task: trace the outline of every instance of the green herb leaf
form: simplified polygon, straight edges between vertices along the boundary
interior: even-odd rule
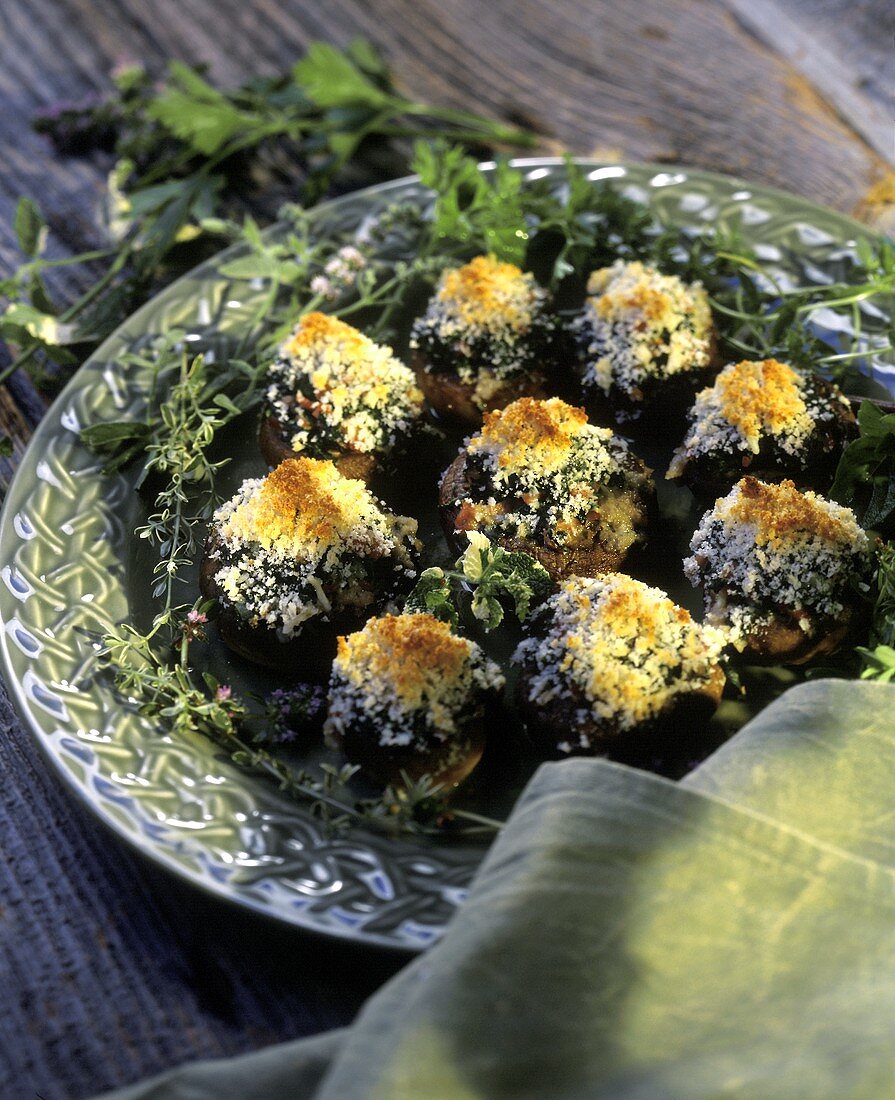
[[[516,616],[521,621],[527,617],[532,606],[545,598],[552,588],[552,582],[546,569],[531,556],[522,552],[509,552],[500,547],[494,547],[485,536],[477,532],[468,532],[469,545],[457,564],[468,584],[473,587],[472,610],[476,617],[485,623],[486,629],[493,630],[504,619],[503,600],[511,599]]]
[[[323,108],[362,106],[378,109],[391,101],[391,97],[370,81],[349,55],[326,43],[316,42],[310,45],[305,56],[295,64],[292,71],[295,79],[314,103]],[[353,56],[369,61],[372,47],[365,48],[354,45]]]
[[[147,117],[162,125],[197,153],[208,156],[217,152],[232,138],[242,130],[258,124],[258,119],[239,110],[220,93],[186,65],[175,61],[169,67],[169,83],[147,107]]]
[[[500,161],[490,177],[480,172],[474,159],[466,155],[460,147],[440,143],[419,143],[415,147],[413,169],[420,174],[421,182],[436,194],[431,232],[434,238],[462,243],[471,254],[476,251],[490,253],[502,261],[523,265],[528,243],[528,234],[522,196],[522,174]]]
[[[23,196],[18,201],[15,214],[14,226],[17,240],[19,247],[24,254],[30,258],[34,258],[42,253],[46,242],[47,228],[36,204],[29,198]]]
[[[863,401],[858,412],[860,435],[846,449],[841,458],[831,492],[832,498],[854,509],[864,527],[879,531],[886,531],[891,527],[895,508],[895,414],[886,414],[870,401]]]
[[[494,573],[490,583],[495,591],[501,591],[513,600],[515,613],[520,621],[526,619],[532,607],[542,601],[549,593],[552,587],[550,575],[544,567],[528,554],[521,552],[496,551],[493,565]]]
[[[152,434],[152,428],[146,423],[134,421],[109,422],[93,425],[82,430],[80,434],[81,440],[91,449],[99,453],[114,453],[121,445],[147,439]]]
[[[872,650],[858,646],[857,651],[864,660],[867,667],[861,672],[861,678],[878,680],[882,682],[890,682],[895,680],[895,649],[887,645],[879,645]]]
[[[427,612],[455,628],[458,624],[458,614],[453,603],[449,579],[440,567],[431,567],[421,573],[414,588],[405,602],[405,612]]]
[[[0,331],[21,330],[45,345],[63,345],[71,341],[74,334],[73,326],[60,324],[56,317],[46,313],[25,302],[11,302],[0,317]],[[10,337],[15,340],[15,334]]]

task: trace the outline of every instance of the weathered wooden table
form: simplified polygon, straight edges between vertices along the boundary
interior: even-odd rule
[[[415,96],[523,122],[543,135],[543,149],[699,166],[782,187],[852,214],[882,229],[895,228],[895,200],[890,93],[895,83],[895,11],[890,0],[657,0],[625,4],[597,0],[327,0],[2,0],[0,4],[0,270],[19,263],[11,224],[15,203],[23,192],[37,200],[50,223],[55,256],[72,254],[103,243],[97,213],[107,165],[100,157],[61,160],[29,126],[34,110],[108,88],[111,67],[128,58],[160,69],[168,58],[210,62],[212,78],[221,85],[284,68],[316,37],[343,44],[360,34],[381,46],[403,83]],[[72,802],[47,769],[4,697],[0,694],[0,989],[0,1096],[75,1099],[188,1059],[231,1053],[347,1022],[395,962],[332,950],[231,913],[142,864]],[[21,452],[46,403],[23,375],[0,393],[0,423]],[[74,298],[96,272],[64,267],[51,289]],[[0,488],[7,486],[16,458],[0,467]]]

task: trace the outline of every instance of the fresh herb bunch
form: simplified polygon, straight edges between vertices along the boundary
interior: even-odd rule
[[[414,101],[397,87],[382,57],[369,43],[358,39],[343,51],[317,41],[287,73],[251,81],[231,91],[219,91],[206,80],[202,69],[172,62],[162,82],[139,66],[126,66],[114,75],[115,92],[79,105],[65,106],[37,117],[35,128],[49,136],[60,154],[79,155],[97,150],[114,153],[106,205],[112,245],[54,261],[46,257],[47,227],[34,201],[24,197],[18,204],[14,228],[26,262],[0,285],[0,300],[7,302],[0,318],[0,337],[19,349],[16,358],[0,372],[0,383],[19,367],[29,367],[44,388],[58,382],[151,293],[234,235],[233,218],[258,207],[257,196],[296,196],[309,205],[339,183],[355,183],[347,169],[362,165],[366,180],[391,177],[407,170],[409,140],[439,134],[470,149],[485,150],[500,145],[531,147],[534,135],[469,112]],[[81,298],[65,306],[55,301],[45,279],[55,266],[106,264]]]
[[[754,255],[722,246],[716,255],[738,270],[737,278],[726,292],[712,294],[712,308],[727,324],[722,332],[725,347],[749,359],[779,358],[802,370],[818,370],[847,388],[867,373],[861,369],[872,357],[890,354],[895,350],[895,312],[890,310],[890,317],[883,331],[867,332],[864,308],[873,299],[885,299],[895,295],[895,246],[884,238],[876,246],[861,238],[856,247],[856,259],[850,263],[849,280],[814,286],[781,287]],[[847,336],[827,330],[822,323],[826,310],[847,315],[852,325]]]
[[[856,652],[865,664],[860,676],[864,679],[877,679],[886,682],[895,680],[895,544],[890,542],[884,545],[879,552],[873,613],[869,648],[859,647]]]
[[[213,372],[205,356],[189,359],[172,337],[150,352],[123,357],[123,368],[134,366],[149,370],[150,384],[144,421],[104,422],[83,430],[82,440],[106,460],[104,469],[108,474],[130,466],[139,466],[134,487],[154,486],[155,509],[135,534],[158,548],[152,594],[164,601],[153,627],[153,635],[163,626],[176,626],[179,607],[175,588],[181,569],[193,562],[204,525],[216,505],[215,476],[230,459],[211,460],[210,451],[219,432],[258,402],[257,388],[261,367],[234,359]]]
[[[863,401],[858,411],[859,437],[847,447],[840,461],[830,495],[855,511],[863,527],[890,539],[895,533],[895,414],[886,412],[870,401]],[[857,653],[864,663],[862,679],[895,680],[895,549],[895,543],[888,541],[879,550],[871,636],[872,648],[857,647]]]
[[[487,537],[478,532],[467,532],[469,545],[456,562],[453,570],[434,566],[423,571],[405,603],[406,611],[426,611],[454,627],[459,626],[460,614],[458,609],[460,593],[469,595],[471,612],[489,632],[499,626],[505,617],[504,604],[511,601],[516,617],[522,622],[533,607],[549,594],[552,584],[549,573],[541,564],[525,552],[512,552],[491,544]]]
[[[860,436],[847,447],[840,461],[831,491],[831,497],[855,510],[863,527],[885,534],[892,534],[895,514],[895,413],[886,413],[871,401],[863,401],[858,412]]]

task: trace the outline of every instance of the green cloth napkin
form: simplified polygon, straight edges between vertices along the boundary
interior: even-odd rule
[[[112,1094],[116,1100],[254,1100],[353,1100],[463,1100],[475,1098],[691,1098],[881,1098],[895,1093],[895,685],[828,681],[794,688],[679,784],[605,761],[574,759],[540,768],[479,872],[469,899],[438,945],[404,969],[371,999],[352,1028],[221,1063],[196,1064]]]

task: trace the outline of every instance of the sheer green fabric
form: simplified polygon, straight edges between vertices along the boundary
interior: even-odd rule
[[[557,1098],[808,1097],[877,1097],[893,1095],[895,1069],[895,685],[825,681],[791,690],[680,784],[604,761],[575,759],[541,767],[479,873],[472,894],[440,944],[405,968],[371,999],[351,1030],[277,1047],[229,1062],[194,1065],[113,1094],[116,1100],[223,1100],[228,1097],[403,1100],[541,1097]]]

